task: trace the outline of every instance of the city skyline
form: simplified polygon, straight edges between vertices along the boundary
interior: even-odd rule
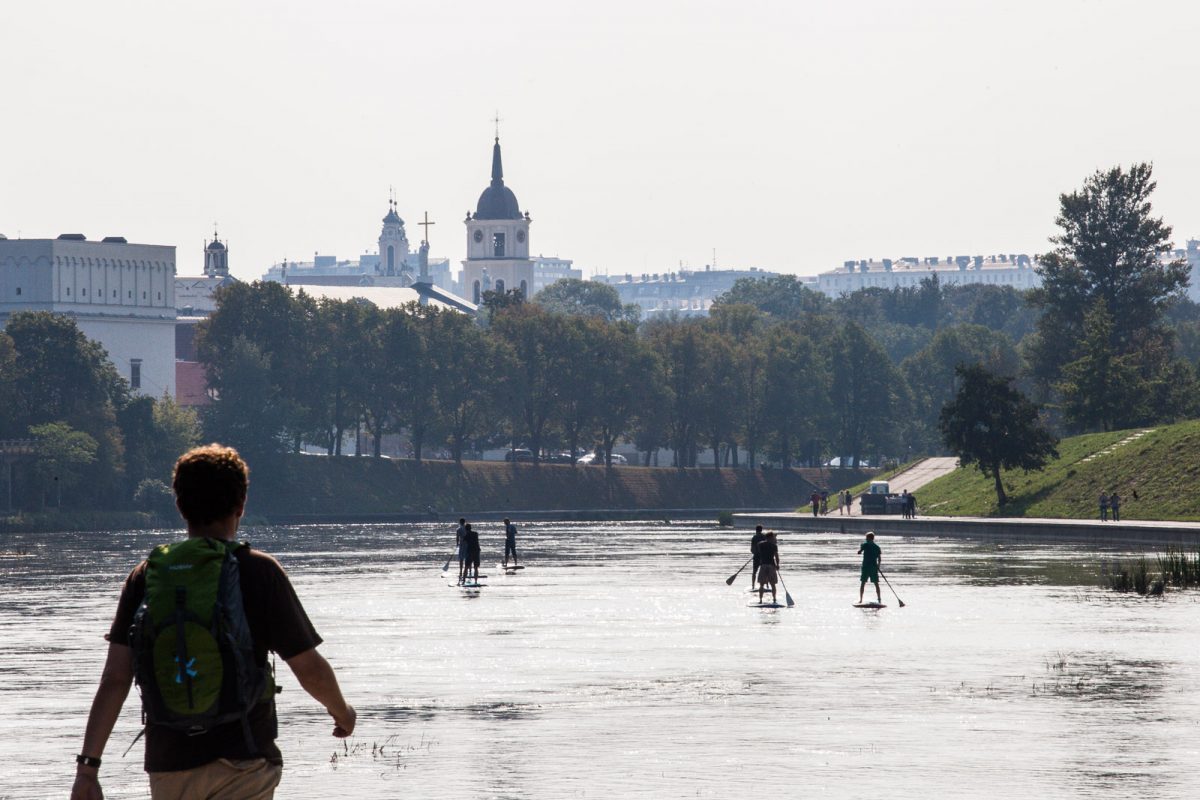
[[[654,272],[716,264],[809,275],[837,268],[846,259],[1046,251],[1060,192],[1076,189],[1093,170],[1148,160],[1156,165],[1155,211],[1174,227],[1176,247],[1200,229],[1200,201],[1187,189],[1200,161],[1189,134],[1194,115],[1184,92],[1200,60],[1185,44],[1200,27],[1200,11],[1161,3],[1139,6],[1135,17],[1124,3],[883,3],[794,7],[771,3],[616,3],[600,8],[565,8],[546,2],[405,8],[379,3],[211,3],[202,7],[160,8],[126,0],[101,7],[81,2],[24,8],[0,32],[0,67],[22,79],[9,85],[8,102],[27,122],[5,129],[9,166],[0,200],[0,234],[46,239],[68,232],[177,246],[179,274],[198,274],[213,219],[230,246],[232,275],[253,280],[282,258],[310,260],[314,252],[352,259],[371,247],[392,186],[414,244],[423,212],[432,218],[431,252],[458,267],[467,249],[462,220],[486,185],[497,109],[507,180],[532,218],[530,253],[571,257],[586,275]]]

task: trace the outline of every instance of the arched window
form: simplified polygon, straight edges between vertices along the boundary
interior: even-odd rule
[[[505,284],[503,280],[496,280],[495,285],[497,294],[503,294],[505,290]]]
[[[520,291],[523,299],[528,299],[528,292],[527,283],[524,279],[520,283]]]
[[[391,275],[395,274],[395,269],[394,246],[389,245],[387,249],[387,274]]]
[[[480,285],[480,281],[476,280],[473,284],[473,303],[477,305],[480,303],[481,299]]]

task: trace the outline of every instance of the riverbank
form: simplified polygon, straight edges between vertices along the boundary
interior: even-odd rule
[[[734,515],[734,527],[752,528],[759,523],[768,529],[783,531],[838,533],[859,538],[872,531],[881,536],[927,536],[968,538],[989,541],[1022,542],[1085,542],[1094,544],[1155,547],[1176,546],[1191,550],[1200,547],[1200,524],[1190,522],[1141,520],[1103,523],[1099,521],[1038,518],[923,517],[910,520],[899,516],[846,516],[836,515],[820,517],[795,513],[740,513]]]
[[[859,483],[872,473],[864,470],[793,469],[742,470],[688,469],[625,466],[607,470],[601,467],[525,463],[425,461],[345,457],[289,456],[272,468],[252,468],[246,524],[406,523],[469,517],[494,520],[507,516],[528,520],[606,521],[610,520],[717,519],[720,512],[790,510],[803,503],[817,486],[834,491]],[[162,520],[144,512],[42,512],[0,517],[0,532],[97,531],[178,527],[179,519]]]

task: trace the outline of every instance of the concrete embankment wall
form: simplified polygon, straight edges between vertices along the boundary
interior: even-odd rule
[[[818,482],[832,491],[861,482],[870,474],[857,470],[781,470],[687,469],[624,466],[606,470],[602,467],[520,463],[466,462],[460,467],[451,462],[338,457],[290,457],[273,470],[252,471],[248,514],[272,522],[289,523],[333,521],[416,521],[460,514],[487,515],[523,514],[527,518],[628,518],[701,516],[714,519],[719,510],[762,509],[791,510],[805,502]]]
[[[1097,521],[1005,518],[1001,519],[928,517],[909,520],[899,516],[845,516],[833,515],[821,517],[789,513],[745,513],[734,515],[735,528],[753,528],[757,523],[774,530],[847,534],[860,537],[870,530],[881,536],[928,536],[969,538],[987,541],[1024,542],[1050,542],[1075,541],[1109,545],[1160,547],[1173,546],[1194,549],[1200,546],[1200,524],[1190,523],[1136,521],[1125,523],[1102,523]]]

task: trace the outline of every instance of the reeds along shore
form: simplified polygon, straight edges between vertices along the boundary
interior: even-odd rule
[[[1200,586],[1200,550],[1192,554],[1172,547],[1167,549],[1166,553],[1156,557],[1157,571],[1153,571],[1150,560],[1144,556],[1128,565],[1120,562],[1115,563],[1110,570],[1105,563],[1102,567],[1102,574],[1108,587],[1117,592],[1135,592],[1141,595],[1157,596],[1163,594],[1166,588],[1186,589]]]

